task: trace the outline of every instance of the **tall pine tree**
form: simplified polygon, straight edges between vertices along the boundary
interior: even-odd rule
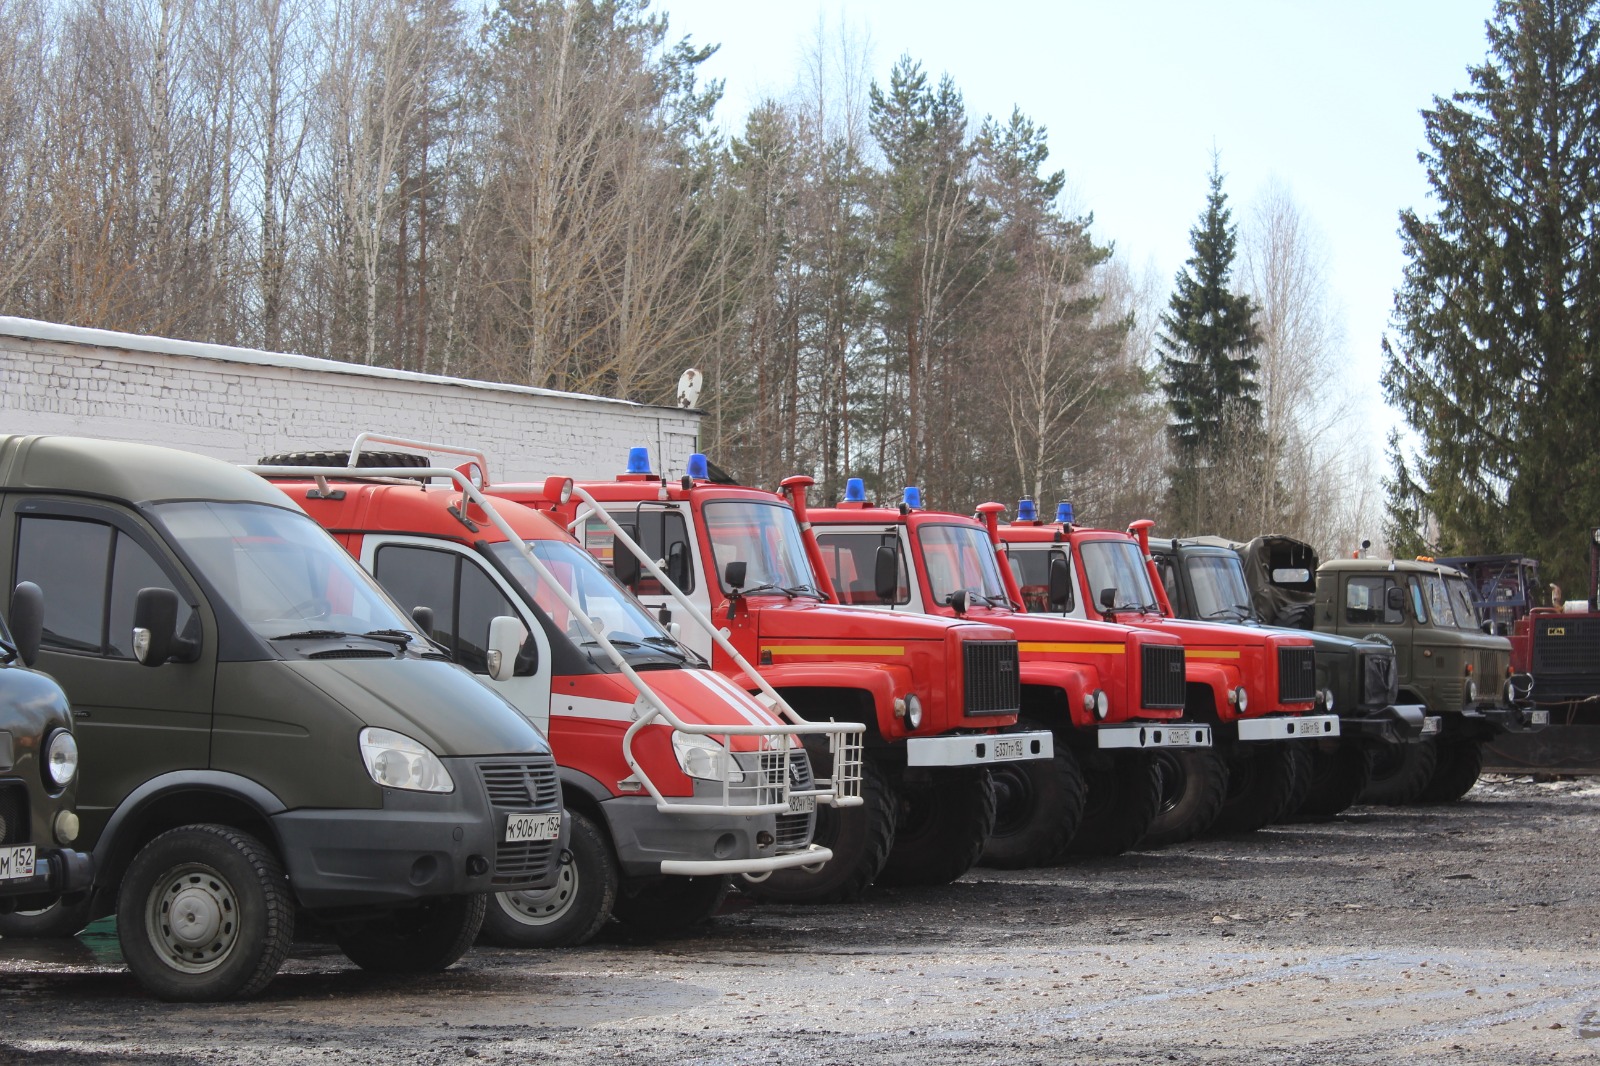
[[[1488,27],[1489,53],[1484,64],[1470,69],[1471,86],[1424,112],[1428,150],[1420,155],[1440,210],[1429,219],[1407,210],[1400,217],[1408,266],[1395,300],[1395,341],[1386,343],[1385,394],[1420,438],[1413,456],[1395,453],[1388,533],[1398,550],[1433,546],[1448,553],[1521,551],[1543,560],[1546,576],[1571,588],[1582,588],[1588,528],[1600,524],[1600,132],[1600,4],[1584,0],[1501,0]],[[1416,528],[1422,511],[1433,519],[1432,529]]]
[[[1251,485],[1260,475],[1255,468],[1260,451],[1261,415],[1256,376],[1261,338],[1255,322],[1256,308],[1248,295],[1231,290],[1231,276],[1236,254],[1237,231],[1222,186],[1222,173],[1214,160],[1207,205],[1191,234],[1192,255],[1179,275],[1158,335],[1173,457],[1169,475],[1169,518],[1174,534],[1210,533],[1245,536],[1262,531],[1237,528],[1256,493]]]

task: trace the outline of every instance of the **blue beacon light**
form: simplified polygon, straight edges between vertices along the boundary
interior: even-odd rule
[[[1031,522],[1037,520],[1037,513],[1035,504],[1031,497],[1024,496],[1019,502],[1017,510],[1017,520],[1023,522]]]
[[[693,480],[709,480],[708,461],[705,455],[700,453],[694,453],[688,458],[687,475]]]
[[[859,502],[864,503],[866,499],[863,479],[852,477],[847,480],[844,498],[845,502]]]
[[[903,501],[908,508],[915,509],[922,509],[922,501],[920,488],[915,486],[909,486],[904,489]]]
[[[1074,520],[1073,504],[1069,501],[1061,501],[1058,505],[1055,521],[1060,524],[1067,525],[1073,524]]]
[[[626,472],[630,474],[647,474],[651,473],[647,447],[634,447],[629,450]]]

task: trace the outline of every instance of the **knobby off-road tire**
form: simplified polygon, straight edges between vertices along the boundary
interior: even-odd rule
[[[1160,797],[1157,813],[1140,844],[1144,851],[1189,841],[1209,830],[1226,798],[1228,783],[1227,765],[1215,750],[1207,748],[1189,749],[1157,749],[1154,754],[1160,782]]]
[[[258,466],[347,467],[349,460],[349,452],[328,450],[281,453],[263,457]],[[429,457],[412,453],[390,452],[363,452],[358,457],[357,466],[370,468],[399,467],[418,469],[433,465]]]
[[[1483,761],[1481,743],[1476,740],[1440,742],[1435,771],[1418,798],[1419,803],[1451,803],[1463,797],[1476,783],[1481,774]]]
[[[1295,784],[1295,756],[1288,742],[1251,742],[1238,745],[1227,755],[1228,775],[1227,797],[1209,831],[1209,835],[1234,835],[1252,832],[1283,818]]]
[[[794,868],[777,871],[761,882],[741,882],[740,891],[758,900],[779,903],[837,903],[858,901],[883,869],[893,844],[897,822],[898,802],[881,771],[869,758],[862,763],[861,806],[842,809],[818,804],[813,842],[832,851],[834,857],[815,872]]]
[[[1077,857],[1114,856],[1136,847],[1148,832],[1162,805],[1162,778],[1152,753],[1144,751],[1097,751],[1086,756],[1084,763],[1088,788],[1084,814],[1077,832],[1069,842],[1065,854]]]
[[[1312,790],[1314,770],[1313,757],[1318,742],[1307,741],[1291,744],[1289,748],[1294,765],[1294,784],[1282,819],[1287,820],[1294,819],[1308,799]]]
[[[428,898],[412,907],[392,912],[339,934],[337,942],[342,952],[365,971],[395,975],[443,971],[455,962],[471,947],[481,927],[486,910],[487,895],[481,894],[463,894]]]
[[[618,921],[638,931],[659,936],[676,934],[708,920],[719,910],[731,887],[731,880],[727,875],[686,877],[676,876],[625,879],[617,895],[613,913]]]
[[[1366,788],[1370,777],[1374,754],[1373,745],[1341,744],[1331,752],[1314,746],[1310,756],[1310,785],[1308,794],[1297,812],[1303,818],[1330,818],[1344,811],[1357,802]]]
[[[83,898],[71,903],[56,902],[42,909],[0,914],[0,939],[57,939],[74,937],[86,927],[92,919],[89,894],[85,894]]]
[[[550,948],[576,946],[590,941],[611,917],[621,879],[609,839],[596,824],[579,812],[569,810],[571,861],[560,865],[556,884],[549,889],[491,894],[478,942],[508,948]]]
[[[269,984],[293,943],[295,907],[283,867],[273,852],[253,836],[228,826],[201,824],[177,828],[157,836],[136,855],[123,877],[118,898],[117,929],[123,958],[142,985],[162,1000],[201,1002],[248,997]]]
[[[989,772],[996,799],[996,823],[979,859],[979,865],[1008,869],[1027,868],[1046,864],[1058,858],[1080,826],[1086,800],[1087,781],[1076,755],[1056,736],[1052,760],[1035,759],[994,765]],[[1024,720],[1017,723],[1020,729],[1044,729],[1040,724]]]
[[[1405,805],[1416,801],[1433,777],[1438,761],[1438,744],[1431,738],[1413,742],[1387,746],[1376,752],[1368,785],[1362,794],[1360,802],[1375,805]]]
[[[952,883],[975,865],[995,824],[996,800],[986,770],[979,768],[935,769],[929,781],[902,783],[897,790],[901,801],[893,848],[876,882],[882,885],[935,886]]]

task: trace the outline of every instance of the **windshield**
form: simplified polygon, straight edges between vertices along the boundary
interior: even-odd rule
[[[1437,627],[1452,628],[1457,627],[1449,595],[1445,587],[1443,579],[1437,574],[1422,574],[1415,577],[1416,587],[1420,589],[1421,600],[1426,609],[1427,618],[1423,621],[1429,621]]]
[[[1080,544],[1080,553],[1089,588],[1084,591],[1085,599],[1101,607],[1103,590],[1115,589],[1112,610],[1131,610],[1156,611],[1158,607],[1138,545],[1127,540],[1086,540]]]
[[[326,635],[382,632],[423,641],[420,634],[357,564],[327,533],[305,514],[264,504],[203,502],[161,504],[152,509],[168,531],[239,619],[267,640],[311,633]]]
[[[952,593],[963,589],[991,605],[1006,607],[1009,603],[998,567],[994,545],[984,529],[963,525],[928,524],[920,527],[917,534],[923,562],[927,572],[931,597],[936,604],[947,604]]]
[[[1456,622],[1459,628],[1468,629],[1479,629],[1480,615],[1473,601],[1471,588],[1466,579],[1459,577],[1447,577],[1445,581],[1455,609]]]
[[[574,543],[552,540],[527,541],[527,546],[580,605],[587,616],[599,622],[608,639],[626,654],[631,647],[677,648],[677,643],[657,622],[590,554]],[[488,548],[536,604],[574,643],[598,645],[544,581],[511,543],[500,542]]]
[[[727,563],[737,561],[746,562],[746,575],[742,588],[745,593],[769,590],[815,593],[815,583],[793,512],[786,505],[745,500],[725,501],[707,502],[702,508],[703,520],[711,545],[716,575],[724,593],[732,592],[725,579]]]
[[[1194,593],[1194,609],[1198,618],[1209,620],[1249,621],[1254,618],[1239,556],[1231,553],[1224,554],[1194,554],[1185,558],[1185,565]]]

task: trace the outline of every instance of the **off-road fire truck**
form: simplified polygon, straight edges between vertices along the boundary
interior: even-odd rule
[[[1314,581],[1317,563],[1310,546],[1286,537],[1258,537],[1245,544],[1214,537],[1176,539],[1151,537],[1151,550],[1167,597],[1178,617],[1199,621],[1254,626],[1271,626],[1310,637],[1315,648],[1317,689],[1328,694],[1325,707],[1340,714],[1340,735],[1297,747],[1307,756],[1292,812],[1327,818],[1353,805],[1367,787],[1374,759],[1387,758],[1392,745],[1416,743],[1439,728],[1438,716],[1427,716],[1421,704],[1398,704],[1399,676],[1392,644],[1311,630],[1310,611],[1284,609],[1297,606],[1274,594],[1284,584]]]
[[[712,482],[705,457],[693,456],[687,474],[674,480],[651,472],[645,448],[629,455],[627,471],[613,482],[579,484],[570,498],[555,496],[547,486],[490,485],[488,492],[557,512],[587,548],[664,621],[679,613],[713,615],[726,637],[685,632],[684,641],[737,681],[741,659],[754,662],[766,681],[807,718],[844,717],[866,721],[861,810],[818,811],[817,841],[836,857],[819,871],[783,870],[745,889],[766,900],[835,901],[857,898],[870,883],[941,884],[956,879],[976,862],[995,823],[995,802],[987,769],[1014,761],[1055,758],[1048,731],[1014,731],[1020,706],[1017,642],[1008,630],[988,624],[954,619],[894,616],[835,605],[827,576],[802,533],[810,477],[792,477],[783,482],[786,499],[772,492]]]
[[[1145,844],[1175,843],[1205,831],[1248,832],[1281,818],[1295,795],[1297,759],[1289,745],[1339,735],[1338,715],[1315,712],[1326,705],[1327,695],[1316,690],[1314,649],[1309,638],[1236,626],[1197,623],[1176,619],[1155,572],[1149,549],[1150,520],[1134,522],[1129,533],[1076,526],[1069,503],[1061,505],[1053,522],[1019,520],[1000,527],[1000,535],[1029,607],[1080,618],[1114,621],[1178,635],[1185,647],[1185,718],[1213,725],[1214,748],[1157,750],[1162,773],[1162,806]]]
[[[961,618],[1003,626],[1019,639],[1024,725],[1053,731],[1057,747],[1054,763],[1019,763],[994,771],[998,809],[997,827],[983,858],[986,865],[1016,866],[1044,864],[1066,853],[1111,855],[1136,846],[1157,814],[1161,785],[1154,750],[1210,747],[1210,726],[1182,721],[1185,699],[1183,644],[1175,635],[1113,623],[1022,614],[1022,592],[998,553],[997,515],[1004,509],[999,503],[979,506],[982,521],[963,515],[923,509],[919,489],[909,488],[896,508],[869,504],[862,480],[851,478],[841,505],[808,511],[826,571],[845,602],[890,611]]]
[[[664,933],[704,919],[719,907],[733,875],[761,878],[779,870],[825,863],[832,853],[811,843],[817,803],[859,804],[860,732],[858,723],[804,723],[769,688],[760,700],[706,667],[548,517],[506,499],[487,500],[463,472],[428,467],[423,454],[367,451],[373,442],[466,457],[480,482],[489,464],[478,451],[365,434],[348,455],[311,451],[267,458],[259,469],[340,541],[455,659],[511,702],[550,738],[572,827],[570,858],[553,888],[492,896],[482,938],[503,946],[547,947],[584,943],[613,915],[626,924]],[[830,759],[832,779],[815,781],[800,737],[815,737]],[[520,647],[496,651],[498,617],[520,621]]]

